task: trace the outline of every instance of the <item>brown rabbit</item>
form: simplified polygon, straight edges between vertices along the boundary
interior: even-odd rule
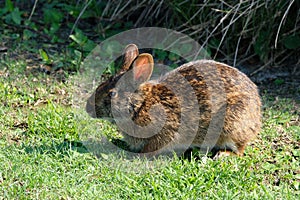
[[[209,151],[213,150],[217,152],[216,157],[232,154],[243,155],[245,147],[260,131],[261,123],[261,102],[256,85],[245,75],[236,69],[225,64],[209,60],[198,60],[185,64],[155,80],[148,81],[153,71],[154,62],[152,56],[146,53],[140,54],[136,45],[130,44],[125,48],[124,63],[120,71],[99,86],[87,102],[86,109],[90,116],[100,118],[113,117],[131,150],[141,153],[155,153],[192,147],[198,147]]]

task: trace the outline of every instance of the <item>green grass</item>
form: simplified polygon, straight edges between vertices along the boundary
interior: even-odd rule
[[[0,199],[154,199],[298,199],[300,194],[300,170],[299,159],[300,153],[299,144],[300,138],[299,115],[299,109],[293,100],[285,99],[272,99],[267,96],[263,97],[264,105],[264,123],[262,132],[259,136],[247,149],[244,157],[230,157],[214,161],[204,156],[200,160],[161,157],[154,160],[149,160],[141,158],[128,158],[111,151],[100,150],[94,154],[82,144],[82,131],[90,130],[92,135],[99,138],[99,134],[107,135],[109,139],[118,137],[115,127],[104,121],[92,119],[83,114],[85,120],[76,120],[77,109],[70,107],[72,100],[72,84],[59,82],[49,76],[41,74],[34,76],[26,72],[26,66],[23,62],[6,61],[7,70],[0,68],[0,116]]]

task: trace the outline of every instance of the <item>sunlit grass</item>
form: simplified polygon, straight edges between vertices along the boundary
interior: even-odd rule
[[[92,119],[82,113],[83,118],[79,121],[75,116],[79,112],[70,106],[72,98],[71,90],[72,84],[67,83],[63,84],[52,80],[50,76],[44,76],[30,77],[16,70],[8,76],[1,76],[0,83],[0,114],[0,197],[7,199],[149,199],[265,199],[296,199],[299,194],[300,173],[299,158],[300,154],[299,145],[299,111],[292,100],[284,99],[272,99],[264,98],[264,119],[263,129],[259,137],[246,150],[244,157],[229,157],[215,161],[202,155],[197,160],[192,158],[191,160],[174,157],[170,158],[162,157],[152,160],[141,158],[129,158],[111,150],[103,151],[95,151],[84,144],[81,134],[83,130],[100,139],[104,137],[108,143],[111,139],[120,137],[115,127],[108,122]],[[15,69],[20,68],[18,64],[12,64]],[[97,145],[105,145],[102,140]]]

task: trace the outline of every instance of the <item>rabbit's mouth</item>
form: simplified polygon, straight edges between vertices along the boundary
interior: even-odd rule
[[[95,118],[104,118],[104,116],[108,116],[105,111],[103,111],[96,106],[88,102],[87,101],[86,108],[86,112],[88,113],[90,117]]]
[[[93,118],[97,118],[97,116],[95,110],[88,110],[87,108],[86,112],[90,115],[89,116]]]
[[[112,116],[106,115],[105,116],[102,114],[100,115],[95,109],[93,110],[87,110],[87,114],[88,113],[90,117],[95,118],[100,118],[104,120],[108,121],[112,123],[115,122],[114,118]]]
[[[109,115],[103,116],[103,114],[101,114],[97,113],[96,109],[94,108],[90,109],[92,108],[87,108],[86,111],[90,117],[95,118],[100,118],[104,120],[108,121],[112,123],[114,123],[115,120],[114,119],[112,116],[107,116]]]

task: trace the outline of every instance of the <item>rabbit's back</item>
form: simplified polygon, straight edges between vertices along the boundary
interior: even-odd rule
[[[174,84],[180,87],[187,81],[192,88],[194,92],[193,94],[187,92],[183,94],[187,100],[197,98],[199,109],[199,122],[198,133],[193,141],[193,145],[198,146],[202,145],[202,147],[211,146],[215,143],[215,139],[218,138],[216,147],[222,149],[226,148],[237,152],[243,152],[245,145],[259,133],[261,124],[260,113],[261,102],[256,85],[244,74],[236,69],[225,64],[209,60],[200,60],[188,63],[167,74],[161,78],[160,82],[169,85]],[[185,118],[193,118],[196,116],[190,116],[186,114]],[[209,134],[209,129],[215,131]],[[180,76],[184,77],[184,79],[178,78]]]

